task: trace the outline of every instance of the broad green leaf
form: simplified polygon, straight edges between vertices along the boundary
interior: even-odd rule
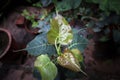
[[[63,45],[66,45],[72,42],[73,37],[72,30],[70,26],[66,20],[65,19],[65,18],[60,15],[58,15],[53,19],[51,21],[51,28],[47,35],[48,41],[50,43],[54,44],[56,39],[57,41],[57,43],[59,43]]]
[[[39,55],[44,53],[47,54],[51,55],[56,53],[56,51],[53,45],[49,44],[48,43],[47,39],[46,34],[40,34],[33,39],[33,40],[28,43],[26,48],[24,49],[27,50],[30,55],[38,56]]]
[[[58,24],[60,25],[59,32],[59,41],[58,42],[63,45],[66,45],[72,42],[73,36],[71,27],[65,19],[65,18],[60,15],[58,15],[54,18],[57,20],[58,20]]]
[[[58,20],[53,19],[50,21],[51,27],[50,31],[47,33],[47,38],[49,43],[54,44],[57,37],[58,35],[59,37],[59,25],[57,21]]]
[[[54,80],[57,74],[57,68],[53,62],[51,61],[50,60],[48,56],[46,55],[41,55],[36,58],[38,59],[36,59],[34,64],[35,68],[38,68],[36,69],[40,72],[42,79],[43,80]]]
[[[63,1],[58,1],[56,5],[56,7],[58,10],[59,11],[67,11],[68,10],[77,8],[81,3],[82,0],[61,0]]]
[[[71,51],[76,59],[80,62],[84,61],[83,60],[83,56],[81,52],[79,51],[81,50],[75,49],[71,49]]]
[[[66,49],[65,49],[64,53],[60,56],[57,58],[58,63],[62,66],[76,72],[82,71],[81,70],[79,62],[74,56],[70,50]]]
[[[86,38],[79,34],[78,30],[79,31],[80,30],[74,29],[73,30],[73,39],[69,46],[67,47],[70,49],[76,49],[76,48],[80,50],[82,53],[86,47],[88,43],[88,40]]]

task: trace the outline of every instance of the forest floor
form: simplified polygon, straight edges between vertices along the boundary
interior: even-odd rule
[[[88,77],[81,80],[120,80],[120,57],[114,59],[104,60],[106,61],[98,60],[97,60],[93,57],[94,45],[88,45],[88,46],[85,51],[84,54],[85,67],[85,71],[88,75]],[[24,27],[19,27],[16,25],[16,21],[19,17],[21,14],[20,15],[19,10],[21,10],[25,8],[26,7],[19,7],[21,8],[16,8],[15,11],[11,12],[4,20],[1,24],[0,27],[3,27],[9,30],[10,31],[13,38],[17,45],[18,45],[16,49],[15,47],[16,50],[19,49],[25,48],[28,42],[32,40],[35,36],[34,34],[29,33],[25,31]],[[33,75],[31,70],[29,71],[17,68],[18,69],[11,68],[9,65],[3,64],[3,66],[0,67],[0,79],[3,80],[37,80]],[[23,51],[18,53],[12,52],[15,54],[19,54],[22,56],[17,60],[15,60],[15,63],[20,66],[29,66],[33,67],[34,63],[34,61],[35,57],[28,56],[26,51]],[[37,9],[30,7],[31,11],[33,11],[38,12]],[[94,43],[94,42],[91,38],[90,43]],[[4,69],[7,67],[9,69]],[[80,79],[76,79],[74,80],[78,80]],[[2,66],[2,63],[0,63],[1,64]],[[67,80],[69,80],[68,78]]]

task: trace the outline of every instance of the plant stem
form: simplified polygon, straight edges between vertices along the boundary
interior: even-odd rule
[[[29,50],[42,47],[45,46],[50,46],[51,45],[52,46],[54,44],[43,44],[38,46],[28,47],[23,49],[17,50],[13,50],[13,52],[18,52],[26,50]]]
[[[57,0],[53,0],[53,1],[55,8],[56,15],[58,15],[58,11],[56,6],[57,4]]]
[[[56,9],[55,9],[57,17],[58,15],[58,10]]]

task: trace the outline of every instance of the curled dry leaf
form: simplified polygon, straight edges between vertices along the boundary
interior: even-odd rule
[[[70,50],[66,49],[65,49],[64,53],[60,56],[57,58],[58,63],[62,66],[76,72],[82,71],[81,70],[79,62],[74,56]]]

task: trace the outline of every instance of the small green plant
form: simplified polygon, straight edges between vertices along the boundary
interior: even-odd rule
[[[56,65],[60,65],[65,68],[69,69],[75,72],[81,72],[85,75],[87,75],[81,68],[81,63],[83,62],[83,58],[82,54],[88,43],[88,40],[84,37],[80,35],[79,36],[79,31],[81,31],[81,29],[79,30],[76,29],[71,27],[67,20],[61,15],[57,12],[60,11],[65,11],[73,9],[75,9],[80,5],[81,1],[81,0],[72,1],[67,0],[67,1],[58,2],[53,0],[53,2],[55,5],[55,11],[53,11],[54,18],[52,15],[52,17],[45,15],[45,14],[41,16],[40,20],[36,22],[35,20],[35,16],[34,14],[30,14],[27,10],[23,10],[23,12],[22,14],[26,19],[31,21],[33,27],[37,27],[36,26],[40,28],[39,32],[40,32],[33,40],[28,43],[26,48],[21,50],[27,50],[30,55],[37,56],[36,61],[35,59],[34,67],[39,71],[42,78],[42,80],[54,80],[58,72]],[[38,4],[34,4],[34,6],[41,7],[41,3],[36,3]],[[65,5],[60,5],[63,3],[68,3]],[[75,6],[71,5],[74,3]],[[20,49],[19,51],[21,51]],[[61,6],[63,7],[60,7]],[[52,58],[53,57],[55,58]]]
[[[31,21],[32,25],[32,27],[36,27],[38,24],[38,23],[35,19],[35,15],[34,14],[30,14],[28,10],[27,12],[26,8],[25,11],[24,9],[21,15],[25,17],[27,20]]]
[[[50,20],[50,24],[48,27],[47,25],[42,27],[43,28],[47,27],[47,29],[40,34],[34,39],[29,43],[28,44],[25,50],[27,50],[29,54],[33,55],[34,56],[38,56],[38,57],[35,62],[35,68],[37,68],[40,73],[42,77],[42,80],[52,80],[56,77],[57,73],[57,67],[53,64],[55,63],[56,65],[56,63],[60,65],[73,71],[78,72],[80,71],[86,75],[86,73],[82,71],[81,67],[80,66],[80,62],[83,62],[82,54],[81,53],[85,48],[85,47],[87,44],[87,40],[83,37],[82,37],[78,34],[78,30],[73,31],[71,27],[67,21],[66,22],[65,18],[58,14],[55,17]],[[51,58],[53,55],[55,58],[56,59],[51,59]],[[67,46],[62,50],[61,48],[64,46]],[[49,72],[49,69],[53,69],[55,70],[50,70]],[[45,62],[46,60],[47,62],[47,63]],[[53,60],[54,62],[54,63],[52,62]],[[50,59],[52,60],[51,62]],[[50,30],[47,30],[48,29]],[[52,75],[49,75],[50,74]]]
[[[38,27],[40,27],[40,28],[39,32],[43,32],[38,35],[31,41],[30,41],[25,49],[21,49],[23,50],[27,50],[30,55],[37,56],[37,60],[36,58],[34,65],[36,69],[40,72],[42,79],[43,80],[54,80],[54,79],[56,76],[58,71],[56,65],[61,65],[61,66],[76,72],[80,72],[80,70],[83,74],[87,75],[81,68],[80,62],[81,64],[83,61],[83,57],[81,53],[83,52],[85,48],[88,43],[87,39],[84,37],[80,35],[79,36],[79,31],[82,31],[72,28],[66,19],[56,11],[54,12],[56,12],[54,17],[49,18],[45,17],[43,20],[39,20],[38,23]],[[28,16],[29,14],[25,9],[24,12],[24,17],[26,14],[26,19],[33,21],[34,16]],[[52,59],[53,55],[56,58]],[[48,19],[50,20],[45,20]],[[20,49],[19,51],[21,51]],[[65,48],[62,48],[63,47]]]

